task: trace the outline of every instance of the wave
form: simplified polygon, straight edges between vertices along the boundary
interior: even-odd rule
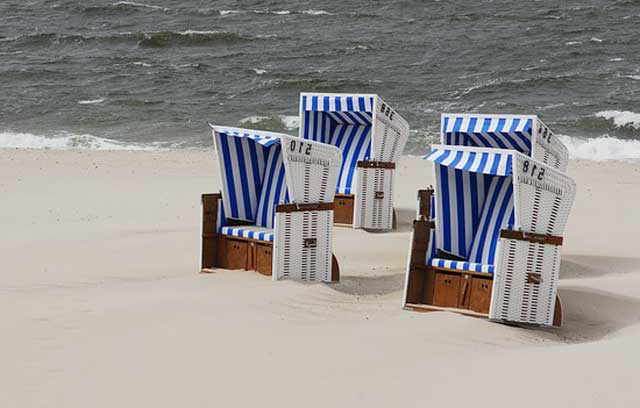
[[[600,118],[613,122],[614,126],[618,128],[624,128],[631,129],[640,130],[640,113],[637,113],[629,111],[624,111],[608,110],[595,113],[594,116]]]
[[[148,11],[155,11],[166,12],[170,11],[171,8],[154,5],[129,1],[119,1],[114,3],[105,5],[95,6],[87,6],[82,8],[81,11],[88,14],[101,13],[127,12],[147,10]]]
[[[93,36],[77,34],[45,33],[35,33],[2,39],[1,42],[13,42],[21,46],[44,46],[89,43],[105,43],[109,44],[134,43],[141,47],[151,47],[149,48],[176,46],[200,46],[216,44],[229,44],[259,40],[271,37],[248,36],[233,32],[223,31],[184,30],[186,31],[127,32]]]
[[[333,15],[333,14],[323,10],[315,10],[309,9],[311,10],[306,10],[299,12],[303,14],[314,15]]]
[[[599,161],[614,160],[640,160],[640,141],[636,140],[624,140],[607,136],[587,139],[563,135],[560,138],[569,150],[571,158]]]
[[[79,100],[77,103],[81,105],[86,105],[99,104],[105,101],[103,100],[105,99],[99,98],[98,99],[88,100]]]
[[[315,10],[313,9],[297,11],[285,10],[265,10],[256,9],[252,10],[219,10],[218,12],[220,16],[224,16],[244,14],[266,14],[279,15],[302,14],[311,15],[315,16],[322,15],[333,15],[332,13],[322,10]],[[209,9],[202,9],[199,11],[209,13],[212,11]]]
[[[86,134],[74,134],[66,132],[60,132],[51,137],[26,133],[0,132],[0,148],[37,149],[68,150],[156,150],[151,146],[145,146],[133,144],[127,144],[117,141]]]
[[[257,128],[264,130],[278,131],[293,130],[298,129],[300,125],[300,121],[298,116],[276,115],[278,116],[250,116],[240,120],[240,125],[245,125],[249,124]]]

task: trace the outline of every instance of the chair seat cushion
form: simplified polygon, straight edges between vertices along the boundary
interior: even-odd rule
[[[457,261],[445,259],[438,258],[434,258],[429,262],[430,266],[453,269],[474,272],[489,273],[494,274],[495,265],[487,265],[483,264],[464,261]]]
[[[218,229],[218,233],[229,236],[241,237],[248,238],[270,242],[273,242],[274,236],[274,230],[270,228],[259,227],[250,225],[244,225],[240,226],[223,226]]]

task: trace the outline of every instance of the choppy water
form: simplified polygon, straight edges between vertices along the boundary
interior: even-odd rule
[[[206,120],[229,125],[243,124],[295,133],[299,91],[378,93],[397,108],[415,130],[406,152],[422,152],[437,132],[440,111],[538,113],[557,133],[566,135],[574,154],[588,156],[604,150],[640,157],[640,85],[640,1],[383,1],[244,1],[241,6],[232,1],[170,0],[111,1],[47,0],[0,1],[0,146],[31,146],[107,148],[132,146],[185,148],[210,146]]]

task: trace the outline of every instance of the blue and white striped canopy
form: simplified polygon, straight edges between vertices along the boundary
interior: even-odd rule
[[[457,145],[477,147],[485,147],[503,149],[512,149],[527,155],[531,154],[533,134],[535,130],[534,116],[528,115],[500,115],[478,114],[453,114],[443,113],[441,120],[441,143],[448,145]]]
[[[228,218],[250,222],[259,227],[272,228],[275,215],[275,205],[289,201],[286,183],[280,136],[274,133],[234,128],[227,128],[211,126],[213,131],[214,144],[218,155],[223,192],[223,213]]]
[[[492,273],[495,262],[500,230],[513,225],[515,221],[512,172],[513,152],[491,149],[481,149],[436,145],[424,158],[435,163],[436,192],[435,197],[436,247],[444,251],[467,259],[459,265],[472,265],[474,271]],[[432,251],[428,264],[437,265],[444,264],[437,259]]]
[[[341,149],[342,155],[342,165],[339,175],[337,187],[337,193],[350,194],[355,190],[355,174],[358,161],[368,160],[371,156],[371,144],[372,118],[376,95],[316,94],[310,94],[302,93],[300,105],[301,109],[301,118],[300,137],[333,145]]]
[[[512,174],[513,154],[509,151],[489,149],[467,149],[451,146],[434,145],[431,152],[424,157],[424,159],[450,168],[477,173],[499,176],[507,176]]]

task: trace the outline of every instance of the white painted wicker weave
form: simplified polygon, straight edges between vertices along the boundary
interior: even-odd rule
[[[332,244],[333,210],[314,210],[285,213],[276,213],[272,271],[273,280],[287,278],[308,281],[332,281]],[[333,146],[288,136],[281,136],[286,178],[292,202],[296,204],[319,203],[333,203],[341,158],[339,150]]]
[[[560,247],[556,245],[501,238],[499,242],[496,270],[494,277],[492,297],[489,316],[492,320],[497,320],[539,325],[553,325],[555,303],[560,264]],[[564,232],[575,196],[576,189],[575,182],[565,174],[549,165],[520,154],[515,154],[513,172],[515,208],[516,213],[514,229],[539,234],[562,236]],[[540,274],[542,283],[527,283],[527,273]],[[531,176],[533,166],[544,175],[542,180],[535,176]]]
[[[393,169],[381,170],[369,168],[355,167],[356,161],[367,161],[391,163],[398,163],[409,135],[409,126],[407,121],[377,95],[371,94],[300,93],[300,115],[301,119],[300,134],[302,138],[321,141],[338,146],[343,150],[343,159],[342,180],[338,184],[339,193],[355,195],[353,224],[354,228],[363,228],[375,230],[392,229],[393,213]],[[345,125],[354,125],[366,128],[366,131],[359,132],[355,138],[352,143],[345,143],[346,138],[340,136],[338,131],[333,129],[341,129]],[[383,194],[385,200],[376,199],[376,191],[379,198]]]
[[[393,228],[393,184],[394,170],[381,168],[359,168],[357,174],[357,180],[356,189],[353,227],[374,230],[388,230]]]

